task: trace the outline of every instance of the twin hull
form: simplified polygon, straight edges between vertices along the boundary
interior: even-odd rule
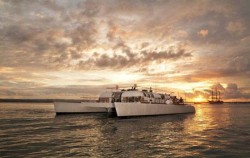
[[[96,103],[92,102],[72,103],[60,102],[56,102],[54,103],[55,111],[57,114],[64,113],[89,113],[94,112],[92,113],[99,112],[109,112],[110,109],[115,108],[118,117],[119,116],[134,116],[155,115],[174,114],[189,113],[193,113],[195,112],[195,108],[193,106],[189,105],[184,105],[164,104],[155,104],[135,103],[125,103],[121,102],[109,103]]]
[[[55,111],[57,114],[70,113],[90,113],[103,112],[107,112],[108,107],[112,107],[114,105],[111,103],[104,103],[86,102],[77,103],[59,102],[54,102],[54,105]]]
[[[116,111],[118,116],[138,116],[151,115],[155,115],[174,114],[189,113],[193,113],[195,112],[195,108],[193,106],[189,105],[183,105],[165,104],[152,104],[134,103],[115,103],[115,105]]]

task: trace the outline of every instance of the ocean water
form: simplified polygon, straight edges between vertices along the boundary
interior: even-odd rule
[[[53,109],[53,104],[33,103],[0,103],[0,157],[98,157],[250,157],[250,104],[226,104],[220,105],[196,104],[196,114],[185,114],[142,117],[135,117],[124,119],[114,118],[109,117],[105,114],[92,114],[62,115],[56,116]]]

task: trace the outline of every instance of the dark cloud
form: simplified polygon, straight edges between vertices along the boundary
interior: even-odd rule
[[[154,62],[160,63],[164,63],[168,61],[173,61],[183,59],[188,57],[192,57],[192,53],[191,52],[187,50],[181,45],[179,45],[175,47],[171,47],[167,50],[158,51],[156,50],[152,51],[148,51],[134,52],[127,46],[123,43],[119,43],[113,48],[115,48],[114,53],[110,56],[106,54],[95,56],[85,62],[80,62],[80,67],[84,69],[86,69],[86,65],[88,68],[89,66],[103,68],[120,69],[124,69],[128,68],[132,66],[135,67],[139,67],[138,70],[142,67],[147,66],[151,63]],[[115,54],[117,49],[119,49],[122,51],[122,55]]]
[[[234,6],[234,2],[230,1],[226,3],[222,2],[198,1],[185,1],[181,2],[171,1],[105,1],[105,3],[100,1],[76,1],[72,2],[62,1],[43,1],[39,2],[29,1],[20,1],[16,4],[15,1],[3,1],[1,6],[4,10],[1,19],[2,24],[0,37],[4,40],[4,46],[9,48],[0,51],[3,58],[10,59],[6,62],[2,62],[4,66],[22,66],[26,68],[32,66],[56,69],[74,67],[70,61],[84,58],[84,54],[88,54],[88,51],[96,47],[100,26],[106,25],[108,30],[106,34],[106,40],[110,40],[108,44],[113,51],[117,49],[117,43],[120,39],[125,43],[132,38],[152,38],[164,42],[170,37],[175,38],[175,32],[181,30],[185,31],[191,36],[187,39],[193,43],[200,42],[218,43],[217,36],[221,41],[228,37],[227,41],[236,40],[234,35],[230,35],[225,28],[231,22],[231,30],[246,20],[235,20],[242,14],[248,14],[248,10],[244,9],[235,15],[230,19],[233,10],[240,10],[240,8]],[[144,49],[145,60],[154,59],[158,60],[161,58],[178,58],[179,54],[175,54],[164,51],[155,51],[147,47],[155,45],[146,41],[137,44]],[[97,66],[119,65],[107,56],[103,55],[104,61],[97,59]],[[117,55],[113,58],[118,60],[122,65],[130,59],[134,62],[132,58]],[[131,46],[127,46],[120,49],[127,54],[135,56],[135,52]],[[202,30],[207,30],[210,34],[204,38],[199,38],[196,33]],[[112,60],[113,64],[107,64],[103,62]],[[249,2],[241,1],[240,5]],[[183,40],[178,37],[177,40]],[[243,19],[248,17],[242,16]],[[129,54],[129,51],[134,53]]]
[[[192,57],[192,56],[191,52],[189,52],[180,46],[178,47],[176,48],[178,49],[173,49],[171,46],[169,50],[157,52],[153,51],[154,52],[147,52],[143,51],[142,53],[145,58],[141,60],[146,61],[159,61],[164,60],[162,61],[171,59],[173,60],[184,59],[186,57]]]
[[[93,16],[94,12],[92,14],[87,10],[93,10],[95,5],[88,4],[92,2],[84,2],[86,5],[83,5],[85,9],[81,10],[74,10],[76,6],[66,11],[65,8],[52,1],[40,2],[32,2],[28,5],[26,1],[16,3],[12,3],[12,1],[4,1],[0,7],[4,8],[5,12],[1,18],[2,26],[0,29],[0,39],[3,45],[0,50],[1,56],[1,65],[9,67],[22,67],[26,69],[32,68],[41,69],[47,68],[58,69],[72,67],[70,63],[72,60],[79,59],[82,55],[82,51],[83,51],[91,47],[95,43],[96,25],[94,20],[87,18]],[[66,15],[70,19],[64,19]],[[25,9],[24,6],[30,6]],[[85,16],[86,20],[82,20]],[[71,14],[71,18],[68,14]]]

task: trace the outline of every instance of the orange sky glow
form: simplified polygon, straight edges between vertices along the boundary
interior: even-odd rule
[[[122,88],[128,88],[136,84],[141,88],[153,88],[160,92],[173,93],[185,97],[189,101],[203,102],[209,99],[212,88],[220,90],[223,101],[250,101],[250,18],[250,12],[248,8],[250,1],[246,0],[235,1],[231,0],[224,1],[200,0],[181,1],[171,0],[141,1],[137,0],[131,1],[123,0],[119,1],[107,0],[80,0],[68,1],[64,0],[44,1],[0,1],[0,98],[32,98],[43,99],[47,98],[78,99],[84,96],[96,97],[99,93],[117,85]]]

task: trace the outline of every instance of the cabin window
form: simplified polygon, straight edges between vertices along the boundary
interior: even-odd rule
[[[129,97],[129,102],[134,102],[134,97]]]
[[[127,97],[123,97],[122,100],[124,102],[129,102],[129,98]]]
[[[122,100],[123,102],[127,102],[127,98],[125,97],[123,97]]]
[[[139,96],[138,99],[139,100],[136,102],[140,102],[142,100],[140,99],[144,97]]]
[[[144,97],[141,97],[141,102],[144,102]]]
[[[99,98],[100,102],[109,102],[109,98],[108,97],[106,98]]]
[[[140,96],[136,97],[124,97],[122,98],[122,102],[141,102],[139,101],[144,100],[144,98]]]
[[[135,97],[135,102],[138,102],[139,101],[139,97]]]

